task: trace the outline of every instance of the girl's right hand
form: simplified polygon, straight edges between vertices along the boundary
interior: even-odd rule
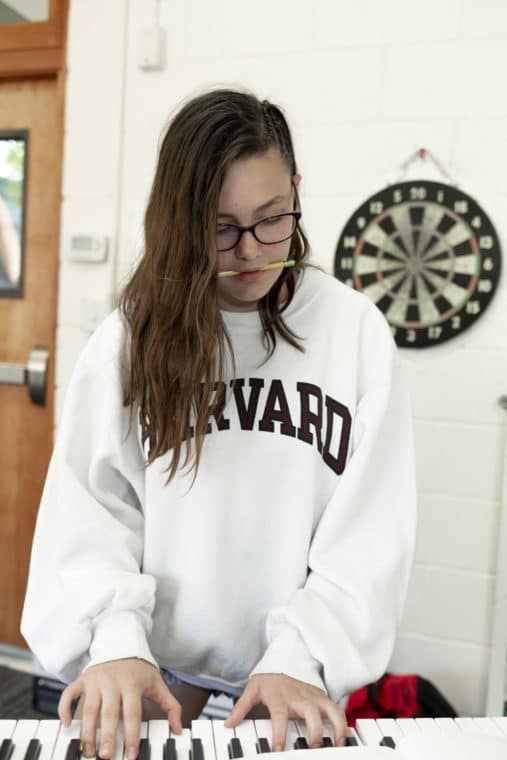
[[[58,714],[64,726],[69,726],[72,720],[71,702],[80,695],[82,708],[81,739],[84,756],[89,757],[97,755],[106,760],[114,756],[119,719],[123,716],[124,726],[125,752],[128,760],[134,760],[138,757],[142,714],[142,698],[148,699],[158,704],[167,715],[170,727],[177,734],[181,733],[181,706],[171,693],[159,672],[154,665],[142,659],[128,658],[106,662],[90,667],[77,679],[66,687],[61,696],[58,707]],[[96,729],[101,726],[99,749],[96,751]]]

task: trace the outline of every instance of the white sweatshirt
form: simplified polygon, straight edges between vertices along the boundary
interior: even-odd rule
[[[137,426],[128,434],[128,410],[122,406],[125,331],[117,311],[107,318],[88,342],[76,366],[70,385],[37,521],[21,631],[45,669],[67,682],[75,678],[89,665],[119,658],[139,656],[161,667],[239,688],[255,673],[283,673],[322,688],[335,700],[380,676],[389,662],[406,592],[413,554],[415,526],[415,480],[410,408],[396,348],[385,318],[369,299],[311,267],[300,277],[294,299],[283,316],[306,347],[302,354],[279,337],[274,356],[265,363],[258,312],[222,312],[234,345],[237,380],[234,393],[228,386],[223,416],[212,420],[196,481],[185,471],[165,486],[170,453],[143,471],[144,455]]]

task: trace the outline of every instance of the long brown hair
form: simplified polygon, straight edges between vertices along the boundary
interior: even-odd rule
[[[219,89],[205,93],[187,102],[171,121],[160,146],[158,162],[145,216],[145,251],[133,275],[120,296],[120,312],[128,325],[129,345],[129,371],[124,392],[124,404],[131,407],[131,422],[138,409],[143,445],[148,443],[148,465],[172,448],[172,459],[168,469],[168,483],[174,476],[179,466],[184,442],[186,449],[183,466],[191,462],[195,477],[208,424],[213,413],[218,407],[215,391],[217,381],[224,381],[228,355],[234,361],[231,340],[220,314],[217,285],[218,264],[216,234],[219,195],[227,170],[234,161],[265,152],[273,146],[279,150],[293,176],[297,170],[290,130],[280,108],[247,92]],[[299,226],[291,242],[290,257],[297,261],[293,269],[285,269],[259,305],[267,358],[274,352],[277,334],[301,351],[297,337],[284,322],[282,313],[293,297],[298,273],[303,267],[309,252],[307,239]],[[280,291],[285,283],[288,295],[282,307],[279,302]],[[195,441],[195,452],[192,458],[192,437]]]

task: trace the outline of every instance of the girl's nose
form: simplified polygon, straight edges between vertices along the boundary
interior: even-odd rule
[[[236,255],[244,259],[255,259],[259,254],[260,245],[251,231],[245,231],[242,236],[236,248]]]

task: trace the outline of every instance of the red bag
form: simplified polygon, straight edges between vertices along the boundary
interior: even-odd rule
[[[354,727],[358,718],[376,718],[457,717],[457,713],[445,698],[431,682],[415,674],[401,674],[397,675],[386,673],[377,681],[353,692],[349,696],[345,710],[347,721],[350,726]]]

